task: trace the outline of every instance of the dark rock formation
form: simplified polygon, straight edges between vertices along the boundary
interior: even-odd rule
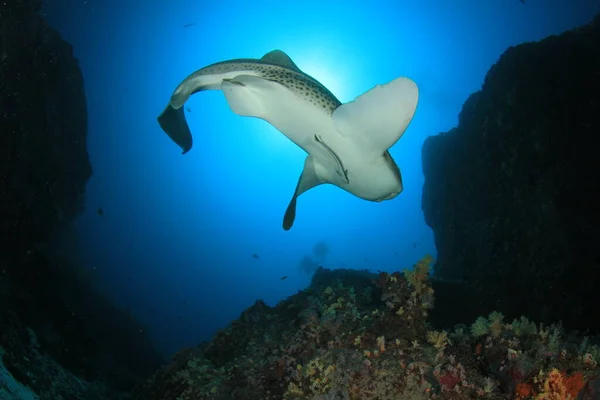
[[[600,331],[600,320],[597,316],[600,294],[600,157],[598,142],[600,131],[600,15],[590,25],[539,41],[509,48],[487,74],[482,90],[471,95],[463,106],[457,127],[448,132],[428,138],[423,145],[422,158],[425,179],[422,202],[426,223],[433,229],[438,252],[437,277],[463,281],[461,292],[468,291],[473,311],[466,319],[494,308],[511,316],[524,314],[542,321],[561,320],[570,327]],[[481,302],[472,305],[473,297]]]
[[[34,242],[47,239],[58,225],[70,222],[82,208],[84,187],[92,172],[86,146],[87,126],[86,101],[82,74],[73,55],[71,46],[62,40],[57,32],[46,25],[42,18],[35,14],[40,2],[23,0],[5,3],[0,6],[0,152],[0,234],[2,238],[0,250],[4,255],[17,255],[30,249]]]
[[[30,387],[43,399],[119,399],[119,391],[125,391],[161,365],[162,360],[139,324],[97,292],[82,273],[86,268],[70,265],[62,258],[53,256],[49,245],[58,231],[65,231],[82,208],[85,185],[92,172],[86,146],[87,114],[83,78],[71,48],[37,13],[40,0],[14,0],[0,4],[0,357],[5,368],[17,380]]]
[[[91,382],[101,382],[112,389],[126,391],[149,375],[162,364],[163,360],[145,333],[145,329],[128,314],[118,309],[96,291],[82,271],[62,260],[49,257],[43,251],[33,251],[12,273],[0,276],[0,347],[5,348],[4,363],[14,377],[40,394],[51,390],[63,394],[76,388],[51,386],[54,377],[37,363],[37,359],[53,359],[55,364],[61,366],[71,374]],[[34,332],[39,346],[31,346],[30,331]],[[92,398],[87,396],[73,398]]]

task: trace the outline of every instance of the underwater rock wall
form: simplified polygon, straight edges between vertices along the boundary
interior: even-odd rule
[[[42,2],[21,0],[4,3],[0,9],[0,236],[11,240],[3,240],[1,249],[4,256],[28,250],[37,241],[47,239],[56,227],[70,222],[82,208],[85,185],[92,172],[86,146],[87,130],[87,113],[83,77],[70,45],[61,39],[58,33],[47,25],[36,13]]]
[[[0,239],[0,373],[0,399],[7,389],[16,398],[26,398],[14,392],[24,384],[42,399],[103,399],[118,400],[122,394],[161,365],[163,360],[141,326],[129,314],[118,309],[90,283],[87,267],[70,263],[51,248],[58,233],[69,232],[69,225],[83,208],[83,194],[92,170],[86,147],[87,115],[83,76],[69,44],[37,14],[41,0],[18,0],[0,3]],[[9,388],[6,384],[8,375],[16,383]]]
[[[600,155],[597,144],[600,131],[600,15],[589,25],[534,43],[528,43],[509,48],[488,72],[481,90],[471,95],[464,104],[456,128],[427,139],[422,148],[422,159],[425,182],[423,187],[422,206],[426,222],[433,229],[438,255],[436,273],[437,277],[464,281],[469,288],[480,293],[481,308],[499,310],[512,317],[524,314],[541,321],[561,320],[571,328],[600,330],[596,307],[600,302],[600,232]]]

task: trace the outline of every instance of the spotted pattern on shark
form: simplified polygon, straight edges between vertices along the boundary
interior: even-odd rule
[[[274,81],[286,87],[302,99],[331,113],[341,105],[340,101],[326,88],[313,78],[306,74],[297,72],[277,65],[268,64],[264,62],[257,63],[257,60],[245,62],[244,59],[215,63],[199,70],[187,79],[208,75],[226,74],[232,72],[238,72],[242,74],[246,71],[252,71],[262,78]]]

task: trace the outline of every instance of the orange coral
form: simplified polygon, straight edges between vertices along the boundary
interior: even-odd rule
[[[531,384],[523,383],[518,383],[516,386],[516,394],[522,397],[523,398],[529,397],[532,393],[532,386]]]
[[[543,390],[536,398],[536,400],[571,400],[575,399],[585,384],[585,380],[583,375],[580,371],[575,373],[570,376],[566,376],[565,372],[561,372],[556,369],[552,369],[547,375],[546,379],[543,386]]]
[[[567,389],[567,393],[571,395],[573,399],[576,398],[585,385],[585,379],[583,373],[577,372],[564,379],[564,382]]]

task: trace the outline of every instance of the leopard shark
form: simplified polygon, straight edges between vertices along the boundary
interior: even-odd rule
[[[294,224],[298,196],[322,184],[332,184],[362,199],[379,202],[396,198],[403,190],[401,171],[388,151],[402,136],[415,114],[420,93],[415,82],[408,77],[399,77],[385,84],[376,86],[347,103],[342,104],[325,86],[298,68],[289,56],[281,50],[273,50],[259,59],[245,58],[218,62],[199,69],[184,79],[175,89],[166,108],[158,117],[159,126],[186,154],[192,147],[192,135],[184,114],[184,105],[191,95],[206,90],[221,90],[232,112],[238,115],[263,119],[307,153],[302,171],[284,215],[282,226],[287,232]]]

